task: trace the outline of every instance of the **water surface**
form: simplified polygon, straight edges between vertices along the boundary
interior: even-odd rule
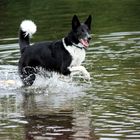
[[[132,1],[128,0],[117,1],[113,0],[109,1],[100,0],[96,1],[90,0],[85,1],[81,0],[68,0],[66,1],[62,0],[54,1],[48,0],[36,1],[21,1],[14,0],[16,1],[0,1],[0,15],[1,19],[0,24],[0,105],[0,139],[13,140],[93,140],[140,140],[140,52],[140,2],[137,0]],[[88,70],[90,73],[92,78],[90,82],[85,81],[81,78],[70,79],[69,77],[61,78],[55,73],[52,78],[47,79],[39,75],[34,85],[29,88],[23,88],[18,74],[17,65],[19,57],[20,58],[17,34],[19,25],[22,20],[29,18],[35,21],[38,26],[38,32],[31,41],[34,42],[45,40],[61,39],[71,29],[71,19],[74,14],[78,14],[81,20],[85,20],[89,13],[93,14],[92,33],[93,38],[87,53],[86,60],[83,64]]]

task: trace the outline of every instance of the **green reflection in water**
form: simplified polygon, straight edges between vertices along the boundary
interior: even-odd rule
[[[0,6],[0,15],[1,19],[0,26],[0,38],[11,37],[16,37],[18,29],[20,22],[24,19],[33,19],[38,26],[38,32],[34,40],[53,39],[60,38],[64,36],[69,30],[71,25],[70,24],[72,16],[75,14],[79,15],[82,20],[89,14],[92,14],[93,18],[93,22],[92,24],[94,33],[99,34],[107,32],[128,31],[133,31],[140,30],[140,25],[139,27],[140,19],[140,10],[139,6],[140,6],[139,0],[118,0],[120,1],[112,0],[107,1],[103,0],[66,0],[68,1],[62,0],[55,1],[49,0],[42,0],[41,2],[36,0],[22,1],[13,0],[9,1],[1,1]]]

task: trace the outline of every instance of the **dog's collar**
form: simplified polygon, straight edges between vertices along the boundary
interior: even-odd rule
[[[72,42],[72,45],[80,49],[85,49],[86,51],[86,49],[81,43],[77,44],[76,44]],[[65,44],[64,38],[62,38],[62,42],[65,48],[67,47],[66,42]]]
[[[85,49],[86,51],[86,49],[81,43],[77,44],[76,44],[72,42],[72,45],[80,49]]]

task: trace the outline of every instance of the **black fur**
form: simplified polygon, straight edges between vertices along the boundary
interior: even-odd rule
[[[21,57],[19,61],[19,73],[24,85],[27,86],[28,86],[32,85],[36,77],[37,69],[35,68],[40,67],[41,67],[49,71],[54,71],[64,75],[68,75],[71,73],[69,69],[68,68],[70,65],[72,61],[72,57],[68,51],[67,51],[63,45],[62,40],[47,42],[43,42],[37,43],[31,46],[29,41],[30,39],[29,33],[26,37],[24,32],[20,29],[19,38],[20,49],[21,53]],[[87,37],[87,32],[89,33],[91,21],[91,16],[89,16],[85,23],[81,24],[80,23],[76,15],[75,15],[72,20],[72,29],[68,35],[64,38],[66,46],[67,45],[72,46],[73,43],[78,44],[79,42],[79,38],[86,37]],[[90,37],[87,38],[90,39]]]

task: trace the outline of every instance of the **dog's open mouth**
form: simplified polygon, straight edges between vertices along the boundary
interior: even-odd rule
[[[80,42],[86,49],[89,45],[89,40],[85,39],[80,39]]]

